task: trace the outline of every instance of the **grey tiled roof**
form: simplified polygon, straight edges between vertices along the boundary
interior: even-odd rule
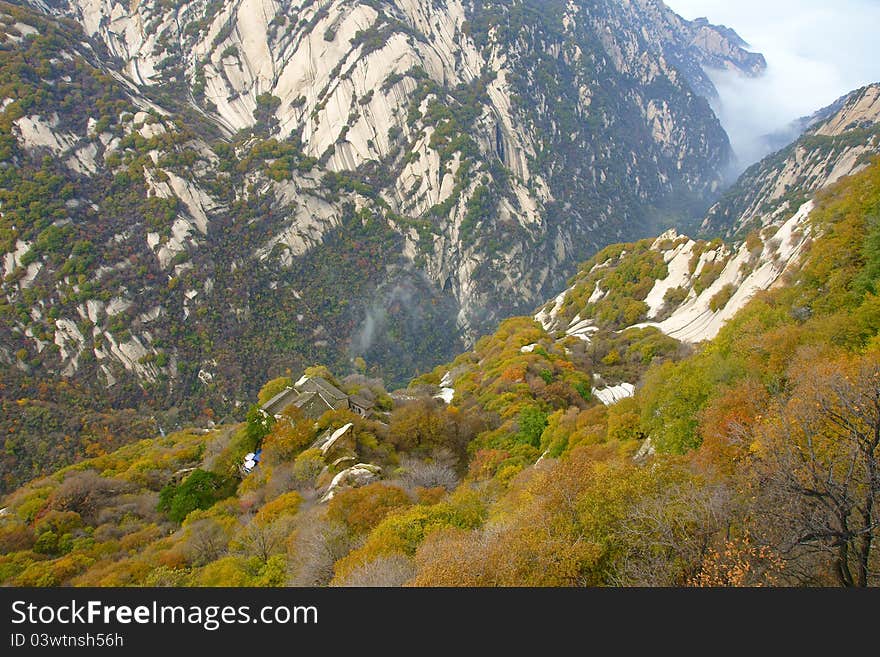
[[[312,377],[294,387],[289,387],[277,394],[260,407],[269,415],[277,415],[293,403],[309,417],[317,418],[328,410],[348,408],[350,403],[364,409],[370,409],[374,407],[374,403],[359,396],[349,396],[326,380],[320,377]]]

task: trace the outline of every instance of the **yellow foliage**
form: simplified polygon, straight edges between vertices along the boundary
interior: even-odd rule
[[[120,539],[120,548],[131,553],[151,543],[162,536],[164,533],[161,528],[154,524],[150,524],[137,531],[127,534]]]
[[[194,571],[191,577],[190,584],[194,586],[211,587],[240,587],[252,585],[251,579],[246,569],[248,564],[244,558],[236,556],[228,556],[222,558]]]
[[[644,437],[640,427],[640,411],[637,401],[633,398],[626,398],[608,407],[607,416],[607,429],[606,434],[608,440],[617,441],[640,439]]]
[[[448,501],[431,506],[418,505],[389,514],[369,535],[364,545],[337,562],[334,567],[334,582],[342,582],[355,569],[383,555],[397,553],[412,556],[426,536],[433,531],[446,527],[472,528],[481,525],[486,516],[486,507],[476,492],[464,486],[456,490]]]
[[[291,491],[280,496],[264,504],[255,515],[254,521],[263,524],[269,524],[284,515],[294,516],[297,513],[302,502],[302,497],[297,491]]]
[[[287,388],[293,386],[293,382],[291,378],[287,377],[279,377],[269,381],[262,387],[258,394],[258,404],[263,405],[275,396]]]
[[[14,585],[19,586],[27,586],[42,587],[57,586],[67,583],[69,579],[78,573],[86,569],[94,563],[94,559],[85,555],[77,554],[71,554],[49,561],[34,562],[30,565],[14,579]]]
[[[352,534],[366,534],[378,524],[391,512],[413,504],[403,489],[380,482],[375,482],[364,486],[340,492],[329,503],[327,513],[329,519],[343,523]]]

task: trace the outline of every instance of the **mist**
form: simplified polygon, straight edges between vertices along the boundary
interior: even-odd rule
[[[737,159],[737,173],[779,146],[779,142],[766,139],[767,135],[786,131],[792,122],[830,104],[841,96],[868,83],[880,81],[880,49],[877,45],[877,29],[880,24],[880,2],[875,0],[800,0],[666,0],[666,4],[688,20],[705,15],[712,23],[730,26],[749,44],[751,50],[763,53],[768,63],[766,74],[755,79],[724,71],[707,71],[718,89],[719,97],[712,105],[728,134]]]
[[[377,291],[374,297],[367,306],[364,320],[351,339],[351,349],[353,356],[364,356],[371,348],[378,337],[382,336],[386,329],[389,307],[395,304],[400,304],[409,309],[413,309],[413,299],[416,291],[411,287],[396,283],[389,289]]]

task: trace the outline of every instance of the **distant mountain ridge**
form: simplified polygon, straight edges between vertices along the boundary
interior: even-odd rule
[[[701,226],[705,234],[743,235],[750,230],[764,226],[786,213],[794,212],[812,193],[866,167],[872,156],[880,152],[880,82],[853,91],[801,121],[806,129],[800,137],[786,147],[751,166],[709,211]]]

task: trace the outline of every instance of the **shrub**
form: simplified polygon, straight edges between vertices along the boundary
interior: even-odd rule
[[[541,435],[548,424],[547,414],[536,406],[530,406],[523,409],[518,416],[518,422],[519,430],[516,436],[516,442],[523,444],[527,444],[536,447],[540,446]]]
[[[608,407],[607,439],[613,441],[620,441],[645,438],[640,428],[640,414],[638,405],[634,398],[626,398]]]
[[[258,394],[258,403],[262,405],[287,388],[292,387],[293,383],[292,379],[289,377],[278,377],[266,383],[261,389]]]
[[[34,533],[29,526],[20,521],[16,518],[0,518],[0,553],[7,554],[28,549],[34,544]]]
[[[285,515],[292,516],[297,513],[302,502],[302,497],[297,491],[291,491],[280,496],[268,502],[262,506],[255,516],[255,521],[264,524],[270,523]]]
[[[711,286],[716,281],[723,271],[727,261],[726,257],[712,262],[705,263],[693,285],[693,289],[698,295]]]
[[[670,306],[675,306],[680,305],[687,297],[689,292],[685,287],[679,286],[674,288],[670,288],[664,293],[663,301]]]
[[[448,501],[431,506],[418,505],[405,510],[389,514],[370,534],[363,546],[337,562],[334,568],[336,582],[342,581],[356,568],[380,556],[395,554],[413,555],[426,536],[433,531],[447,527],[457,527],[463,529],[469,529],[481,526],[486,518],[486,507],[475,492],[467,488],[460,488]]]
[[[314,438],[313,421],[301,416],[297,421],[293,422],[284,419],[274,424],[271,431],[266,437],[263,444],[264,451],[263,456],[264,463],[275,464],[293,460],[301,451],[313,442]]]
[[[710,300],[709,307],[712,312],[716,312],[724,308],[737,290],[735,285],[728,283],[719,290]]]
[[[309,487],[313,486],[317,478],[324,469],[325,465],[319,449],[310,449],[304,451],[298,455],[294,463],[293,472],[294,483],[299,487]]]
[[[189,475],[185,481],[178,485],[167,485],[160,492],[158,510],[167,512],[169,518],[176,522],[182,522],[188,514],[197,509],[207,509],[220,499],[232,493],[230,484],[214,473],[198,469]]]
[[[406,492],[397,486],[377,482],[358,488],[341,491],[330,501],[327,511],[327,515],[330,520],[341,522],[348,528],[349,532],[355,535],[365,535],[383,520],[390,512],[412,504]]]
[[[62,511],[74,511],[87,521],[93,517],[101,507],[105,505],[108,499],[126,490],[127,486],[122,482],[106,478],[99,475],[92,469],[82,471],[75,471],[68,475],[57,489],[52,494],[49,503],[50,508]]]

